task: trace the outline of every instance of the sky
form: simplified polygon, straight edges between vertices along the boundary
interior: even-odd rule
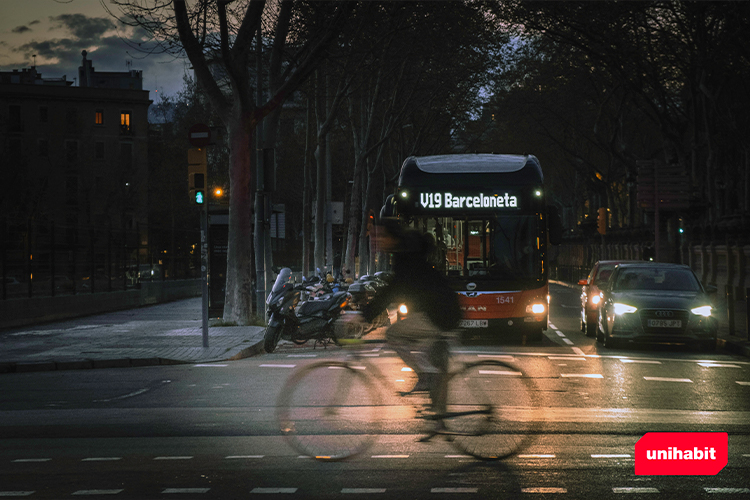
[[[183,88],[183,76],[186,70],[186,61],[166,54],[146,55],[128,46],[123,39],[137,40],[138,36],[132,28],[121,24],[107,12],[102,3],[110,0],[0,0],[0,71],[28,68],[34,65],[44,78],[59,78],[65,75],[68,81],[77,80],[78,68],[82,63],[81,51],[86,49],[96,71],[114,71],[143,70],[143,90],[149,90],[151,99],[156,103],[161,95],[174,96]]]

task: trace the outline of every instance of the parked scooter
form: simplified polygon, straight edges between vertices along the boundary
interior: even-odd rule
[[[334,293],[316,300],[309,300],[300,304],[300,294],[305,289],[305,284],[297,285],[291,281],[291,269],[283,268],[279,274],[266,301],[268,312],[269,320],[264,337],[264,348],[267,353],[272,353],[281,339],[288,340],[300,344],[313,340],[319,341],[336,340],[333,324],[341,315],[349,302],[350,295],[343,291]]]

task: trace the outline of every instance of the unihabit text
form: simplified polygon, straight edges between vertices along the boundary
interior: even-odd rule
[[[445,193],[420,193],[420,204],[425,208],[518,208],[518,201],[517,197],[508,193],[487,196],[482,193],[474,196],[458,196],[446,191]]]
[[[694,446],[693,449],[681,450],[676,447],[668,447],[665,451],[665,449],[654,450],[648,449],[646,451],[646,458],[649,460],[716,460],[716,451],[714,447],[704,447],[702,450]]]

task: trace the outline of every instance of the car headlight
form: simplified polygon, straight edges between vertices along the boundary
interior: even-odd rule
[[[691,309],[691,313],[702,316],[707,317],[711,316],[712,310],[712,306],[708,305],[704,306],[702,306]]]
[[[598,295],[593,295],[591,298],[591,302],[593,305],[597,305],[601,301],[601,297],[597,294]]]
[[[621,303],[615,303],[614,306],[614,311],[616,315],[621,315],[631,313],[633,313],[637,311],[636,307]]]
[[[536,304],[527,305],[526,310],[527,313],[541,314],[545,312],[545,305],[541,303],[534,303]]]
[[[406,305],[405,304],[401,304],[398,309],[399,313],[403,315],[404,315],[408,314],[408,309]]]

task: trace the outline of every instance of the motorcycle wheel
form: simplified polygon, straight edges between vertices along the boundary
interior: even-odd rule
[[[264,348],[267,353],[273,353],[277,345],[280,340],[283,329],[283,325],[270,326],[270,324],[266,329],[264,336]]]

